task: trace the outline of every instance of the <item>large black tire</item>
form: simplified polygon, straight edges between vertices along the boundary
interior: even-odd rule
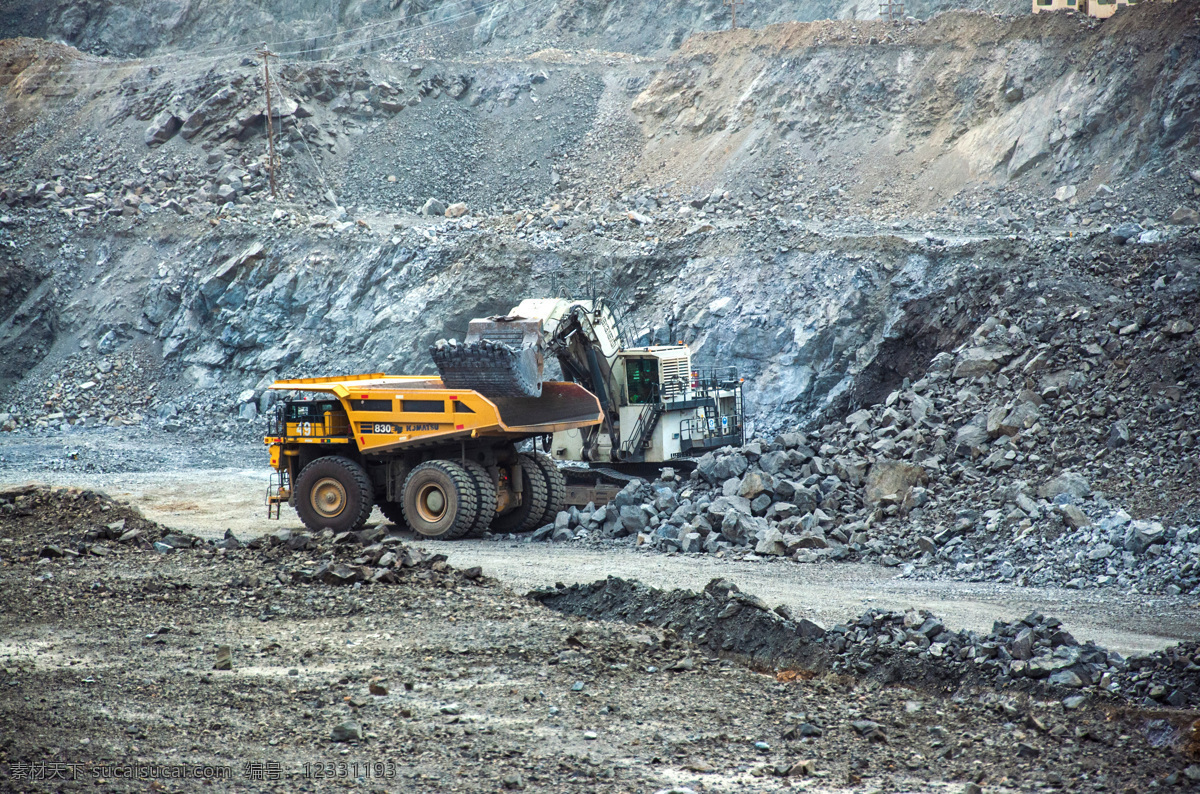
[[[381,500],[377,504],[382,514],[393,524],[400,527],[404,527],[406,523],[401,502],[396,502]]]
[[[431,539],[452,540],[461,537],[471,529],[478,516],[477,489],[473,478],[460,464],[447,460],[433,460],[421,464],[414,468],[405,481],[402,503],[404,517],[409,527],[421,536]]]
[[[296,481],[296,511],[306,527],[314,531],[329,529],[335,532],[358,531],[366,523],[373,507],[373,492],[370,481],[364,469],[354,461],[339,456],[327,456],[315,460],[304,467]]]
[[[493,531],[503,533],[517,533],[530,531],[543,525],[542,520],[546,507],[548,495],[547,481],[541,467],[531,455],[522,453],[518,456],[523,475],[522,501],[520,505],[494,518],[491,523]]]
[[[479,463],[472,461],[465,461],[463,465],[476,484],[477,501],[479,508],[478,516],[474,524],[464,537],[480,537],[488,528],[492,521],[496,517],[497,491],[496,485],[487,469]]]
[[[543,526],[554,522],[559,512],[566,508],[566,492],[567,486],[565,477],[549,456],[536,451],[533,455],[547,481],[547,506],[538,526]]]

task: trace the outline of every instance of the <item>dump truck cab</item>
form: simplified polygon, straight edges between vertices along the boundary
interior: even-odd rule
[[[538,397],[486,397],[472,390],[448,389],[438,377],[373,375],[277,380],[270,388],[292,394],[278,404],[266,440],[274,473],[267,500],[270,515],[278,518],[284,502],[293,507],[309,529],[341,532],[359,530],[376,504],[393,523],[405,524],[426,537],[451,539],[485,531],[526,531],[550,522],[564,505],[566,483],[549,457],[533,452],[518,452],[518,443],[564,430],[589,428],[602,422],[597,398],[578,384],[545,382]]]

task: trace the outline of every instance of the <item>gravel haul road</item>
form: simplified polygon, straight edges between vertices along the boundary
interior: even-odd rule
[[[849,620],[868,608],[925,609],[938,614],[953,628],[987,632],[995,620],[1011,621],[1038,610],[1063,620],[1081,640],[1091,640],[1124,654],[1154,651],[1180,641],[1200,639],[1200,618],[1194,599],[1186,596],[1140,595],[1116,591],[1021,587],[987,582],[900,579],[894,569],[868,564],[797,565],[780,561],[733,561],[706,556],[645,554],[618,547],[606,550],[484,540],[443,543],[421,541],[425,548],[447,555],[451,564],[460,567],[481,566],[485,572],[520,592],[544,586],[593,582],[611,575],[638,580],[657,588],[701,590],[711,579],[723,577],[774,606],[783,603],[797,613],[826,626]],[[293,511],[285,510],[281,521],[267,521],[262,503],[267,481],[266,470],[213,469],[95,475],[83,473],[39,473],[37,479],[47,484],[99,489],[136,506],[147,518],[203,538],[218,539],[228,528],[244,539],[281,529],[303,530]],[[24,481],[9,473],[0,478],[0,485]]]

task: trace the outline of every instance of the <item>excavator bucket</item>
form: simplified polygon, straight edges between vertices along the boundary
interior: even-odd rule
[[[471,321],[466,340],[460,343],[455,340],[439,340],[429,349],[446,388],[476,391],[488,397],[541,397],[544,358],[540,321],[514,316],[499,316]]]

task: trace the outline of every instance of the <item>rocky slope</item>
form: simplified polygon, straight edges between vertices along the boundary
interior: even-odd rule
[[[1195,377],[1200,358],[1195,336],[1197,275],[1190,257],[1167,286],[1165,277],[1131,289],[1127,303],[1111,293],[1107,301],[1059,311],[1043,295],[1015,301],[983,322],[955,351],[936,354],[918,381],[905,380],[879,402],[806,434],[786,433],[701,457],[690,479],[672,473],[649,485],[633,482],[606,507],[561,513],[554,525],[535,532],[532,539],[631,544],[658,551],[789,558],[801,563],[841,560],[873,560],[911,576],[936,576],[1079,588],[1113,585],[1139,592],[1200,593],[1200,509],[1191,486],[1199,462],[1192,418],[1196,413]],[[1057,286],[1051,281],[1040,292],[1053,297]]]
[[[934,354],[961,344],[985,316],[1044,293],[1051,336],[1085,292],[1100,314],[1125,303],[1124,282],[1187,271],[1194,257],[1196,104],[1197,38],[1172,35],[1195,24],[1193,4],[1144,5],[1102,24],[1065,15],[1000,20],[984,14],[946,14],[922,25],[828,22],[696,36],[668,60],[562,49],[520,58],[282,64],[276,71],[273,123],[280,135],[279,199],[268,199],[261,73],[235,58],[165,67],[87,58],[69,48],[25,39],[6,42],[1,136],[12,143],[0,179],[5,359],[6,421],[23,427],[126,418],[129,391],[117,395],[103,377],[116,352],[141,355],[142,384],[155,392],[140,414],[200,410],[229,422],[265,378],[349,369],[427,371],[429,341],[462,333],[469,318],[505,309],[532,293],[602,291],[623,294],[648,338],[685,338],[701,364],[734,364],[748,377],[748,403],[761,433],[809,423],[883,398],[906,378],[917,382]],[[1123,246],[1111,232],[1137,222]],[[430,213],[457,201],[450,218]]]
[[[1077,202],[1047,216],[1065,223],[1067,214],[1094,216],[1096,208],[1079,213],[1103,185],[1132,177],[1160,157],[1194,146],[1199,109],[1191,98],[1200,79],[1200,56],[1195,39],[1171,35],[1162,25],[1194,25],[1194,9],[1159,6],[1143,16],[1124,15],[1102,24],[1072,15],[996,18],[980,14],[945,14],[920,25],[818,23],[695,36],[685,44],[632,105],[649,140],[640,164],[645,174],[669,175],[686,191],[738,173],[751,178],[778,177],[761,188],[780,193],[791,187],[799,202],[814,189],[832,192],[876,221],[890,221],[948,203],[963,214],[994,214],[1014,192],[1037,192],[1037,187],[1063,187]],[[1193,193],[1181,178],[1171,187]]]
[[[99,54],[126,57],[180,53],[223,53],[268,41],[278,50],[304,59],[336,59],[385,50],[460,52],[478,49],[536,49],[551,41],[572,46],[643,53],[675,49],[692,33],[728,28],[730,13],[720,0],[678,1],[648,4],[629,0],[495,0],[486,3],[455,0],[348,0],[333,5],[293,0],[271,0],[234,4],[226,0],[101,0],[87,4],[25,0],[6,0],[0,7],[0,38],[24,35],[56,40]],[[786,21],[879,18],[879,4],[862,0],[786,0],[774,3],[750,2],[738,9],[739,25],[756,27]],[[1013,0],[990,4],[969,0],[909,0],[904,11],[919,19],[949,9],[979,9],[1012,14],[1029,13],[1029,4]]]

